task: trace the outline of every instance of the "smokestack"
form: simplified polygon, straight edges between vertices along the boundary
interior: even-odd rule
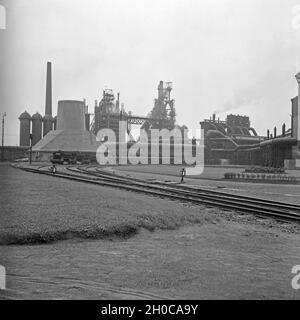
[[[286,132],[286,126],[285,122],[282,126],[282,136],[285,136]]]
[[[116,109],[118,113],[120,110],[120,93],[117,94]]]
[[[52,75],[51,66],[51,62],[47,62],[47,71],[46,88],[46,100],[45,111],[45,115],[49,115],[52,116]]]
[[[217,121],[216,120],[216,114],[214,112],[213,117],[213,122]]]

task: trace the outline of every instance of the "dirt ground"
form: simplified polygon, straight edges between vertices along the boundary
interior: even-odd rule
[[[292,266],[299,264],[300,252],[299,235],[284,234],[275,230],[268,231],[261,227],[251,227],[236,223],[220,222],[216,224],[183,227],[176,231],[158,231],[151,233],[145,230],[135,237],[125,241],[65,241],[50,245],[26,246],[8,246],[0,248],[2,262],[6,266],[8,274],[7,283],[8,290],[0,296],[4,298],[43,299],[151,299],[274,299],[300,299],[300,292],[292,289],[291,284],[292,275],[291,270]]]
[[[7,276],[7,291],[0,291],[0,299],[162,299],[300,299],[300,290],[293,290],[291,284],[293,276],[291,272],[293,266],[300,264],[299,226],[292,224],[284,224],[268,219],[258,219],[251,215],[243,215],[232,212],[224,212],[211,208],[183,205],[177,202],[134,194],[123,191],[76,183],[50,177],[39,176],[14,169],[0,167],[1,191],[1,219],[0,236],[9,232],[24,235],[35,229],[39,232],[62,229],[70,224],[73,229],[79,229],[86,224],[106,226],[110,221],[117,225],[126,215],[131,223],[145,217],[152,217],[156,226],[152,232],[140,227],[137,233],[126,239],[111,237],[96,240],[74,238],[47,244],[25,245],[0,245],[0,264],[6,266]],[[50,201],[56,195],[58,207],[54,207],[52,201],[46,202],[47,197]],[[181,227],[175,224],[175,220],[180,221]],[[97,210],[100,203],[102,210]]]

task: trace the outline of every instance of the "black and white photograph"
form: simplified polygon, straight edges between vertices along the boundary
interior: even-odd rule
[[[0,299],[3,303],[9,300],[91,300],[97,303],[97,317],[89,319],[153,318],[164,315],[164,319],[200,317],[201,302],[213,300],[300,300],[300,0],[0,0]]]

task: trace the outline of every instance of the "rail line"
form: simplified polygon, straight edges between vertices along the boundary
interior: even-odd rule
[[[132,184],[132,182],[138,185],[146,186],[152,188],[159,188],[156,186],[163,186],[165,190],[166,187],[170,188],[184,191],[184,193],[201,195],[205,195],[212,194],[216,198],[236,199],[243,200],[244,202],[251,203],[266,205],[270,205],[285,209],[294,210],[300,212],[300,206],[292,204],[287,204],[280,202],[269,200],[250,197],[238,195],[232,195],[227,193],[215,191],[210,190],[202,188],[187,186],[170,184],[162,182],[157,181],[153,182],[146,184],[142,181],[144,180],[128,177],[117,176],[108,172],[100,171],[92,172],[87,169],[80,167],[76,167],[77,172],[80,172],[94,176],[100,177],[104,179],[112,180],[121,181],[126,184]],[[69,167],[68,170],[73,171],[74,169]],[[155,185],[155,187],[152,186]]]
[[[70,166],[66,168],[72,173],[62,172],[57,172],[54,177],[62,178],[74,181],[88,183],[121,189],[134,192],[142,193],[162,198],[166,198],[175,200],[214,207],[221,207],[222,209],[250,213],[262,217],[270,217],[277,220],[286,221],[300,222],[300,206],[298,205],[238,195],[234,195],[217,191],[179,185],[172,185],[161,182],[147,182],[137,179],[128,177],[118,176],[108,172],[104,172],[99,170],[91,171],[92,167]],[[49,170],[42,168],[17,167],[28,172],[43,174],[53,176]]]

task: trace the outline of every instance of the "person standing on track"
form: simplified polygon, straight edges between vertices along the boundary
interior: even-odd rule
[[[53,164],[52,168],[52,172],[53,176],[56,174],[57,170],[55,164]]]
[[[181,172],[181,182],[179,183],[183,183],[184,182],[184,178],[186,175],[186,169],[184,168],[182,168],[180,172]]]

